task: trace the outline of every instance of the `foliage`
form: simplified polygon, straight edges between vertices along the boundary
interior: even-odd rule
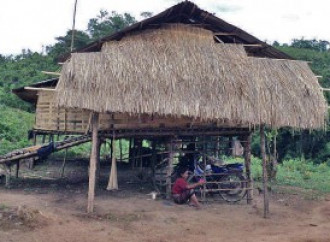
[[[306,40],[303,38],[299,39],[293,39],[291,45],[291,47],[295,48],[310,49],[321,52],[324,52],[328,50],[330,42],[323,40],[319,40],[319,41],[315,39],[310,40]]]
[[[17,109],[11,108],[1,105],[0,106],[0,114],[1,112],[0,119],[0,155],[11,151],[15,149],[21,148],[31,145],[27,138],[28,130],[32,127],[34,119],[34,115],[24,111]]]
[[[325,163],[319,164],[314,164],[313,162],[302,159],[288,159],[283,161],[283,163],[278,165],[277,179],[273,183],[273,185],[284,185],[293,186],[306,189],[311,189],[326,193],[330,193],[330,166]],[[262,181],[262,162],[259,158],[252,156],[251,161],[251,170],[253,179],[257,182]],[[227,157],[224,159],[226,163],[244,163],[244,160],[241,158],[237,158]]]
[[[1,64],[0,67],[0,104],[15,108],[17,108],[28,111],[32,111],[33,107],[27,103],[24,102],[11,93],[12,89],[33,83],[38,81],[43,80],[49,77],[40,71],[55,71],[60,67],[54,63],[53,58],[50,56],[35,52],[31,52],[28,48],[27,50],[23,49],[21,54],[16,56],[5,56],[0,57]]]
[[[65,36],[59,36],[55,38],[57,41],[54,45],[46,47],[46,50],[49,56],[53,57],[55,59],[62,54],[71,52],[72,31],[73,30],[68,30]],[[73,49],[77,49],[81,48],[85,46],[92,41],[88,34],[84,32],[79,30],[75,30],[74,33],[74,42]]]
[[[95,18],[90,19],[88,23],[88,30],[87,28],[88,33],[91,37],[92,40],[97,40],[107,35],[109,35],[124,28],[125,27],[130,25],[134,23],[136,23],[136,19],[131,15],[128,13],[120,14],[114,11],[113,10],[110,14],[109,12],[105,10],[101,10],[98,16]],[[147,13],[147,15],[149,14],[151,13]]]

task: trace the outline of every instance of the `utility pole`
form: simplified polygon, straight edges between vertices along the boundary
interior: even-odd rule
[[[74,48],[74,44],[75,30],[75,21],[76,17],[77,1],[79,0],[75,0],[74,8],[73,17],[72,33],[71,46],[70,51],[71,49],[71,53],[72,52]]]

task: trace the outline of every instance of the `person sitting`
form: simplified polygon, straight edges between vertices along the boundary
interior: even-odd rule
[[[172,189],[172,196],[175,203],[179,204],[183,204],[188,202],[189,200],[189,205],[195,206],[197,208],[201,208],[201,206],[195,194],[194,189],[195,188],[204,184],[205,184],[205,180],[201,179],[199,182],[192,184],[188,184],[187,180],[188,176],[188,170],[190,170],[186,167],[183,167],[178,170],[178,176],[179,176],[175,182]]]

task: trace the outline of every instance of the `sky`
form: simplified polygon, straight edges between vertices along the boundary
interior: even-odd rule
[[[321,0],[210,0],[191,0],[201,8],[212,13],[226,21],[241,28],[251,34],[264,41],[271,43],[276,40],[281,43],[289,43],[293,38],[297,38],[330,40],[330,1]],[[72,21],[74,0],[0,0],[0,29],[1,33],[0,44],[0,54],[6,55],[13,54],[19,54],[23,48],[41,52],[44,45],[54,44],[56,36],[65,35],[66,31],[72,27]],[[181,1],[171,0],[78,0],[76,23],[76,29],[86,30],[89,19],[96,17],[100,10],[115,11],[121,13],[128,12],[137,18],[144,10],[156,14]]]

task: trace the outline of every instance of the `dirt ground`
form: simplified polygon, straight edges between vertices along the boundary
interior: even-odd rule
[[[185,205],[176,205],[171,202],[160,199],[155,201],[148,195],[150,188],[138,186],[133,182],[119,182],[120,190],[115,192],[110,192],[103,189],[106,185],[106,176],[101,180],[95,203],[96,212],[91,215],[86,214],[87,196],[87,186],[86,171],[82,171],[82,175],[79,179],[68,176],[64,179],[55,179],[27,178],[14,180],[11,189],[5,189],[1,184],[0,189],[0,242],[46,242],[129,241],[260,241],[309,241],[330,241],[330,197],[319,200],[304,199],[299,193],[281,194],[273,194],[271,204],[271,219],[262,219],[262,195],[255,195],[255,204],[251,206],[243,202],[236,204],[230,204],[223,202],[206,203],[201,211]]]

